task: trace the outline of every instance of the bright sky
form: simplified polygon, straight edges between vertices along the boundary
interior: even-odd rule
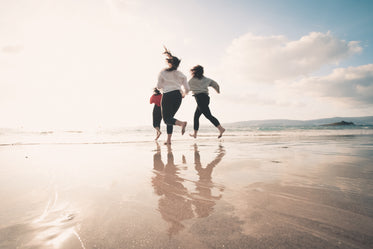
[[[130,125],[151,125],[152,106],[148,103],[159,72],[166,65],[162,53],[164,44],[183,61],[179,69],[190,79],[189,69],[197,64],[204,65],[205,75],[217,81],[221,88],[221,94],[210,91],[212,113],[223,123],[248,120],[285,118],[302,120],[340,116],[366,116],[373,114],[373,0],[255,0],[251,1],[227,0],[156,0],[0,0],[0,127],[53,129],[58,128],[77,128],[120,127]],[[185,98],[176,118],[192,123],[195,104],[194,98],[190,95]]]

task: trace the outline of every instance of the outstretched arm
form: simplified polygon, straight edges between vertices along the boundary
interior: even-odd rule
[[[182,84],[184,88],[184,94],[187,95],[189,93],[190,89],[190,87],[186,77],[184,76],[182,80]]]

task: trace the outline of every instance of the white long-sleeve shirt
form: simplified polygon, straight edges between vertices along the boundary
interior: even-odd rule
[[[220,92],[220,88],[218,84],[213,80],[209,78],[203,76],[201,79],[199,79],[195,77],[191,78],[188,83],[190,87],[190,89],[193,93],[194,94],[204,93],[208,94],[209,93],[208,88],[210,86],[214,88],[219,94]]]
[[[187,81],[187,77],[181,72],[177,70],[170,71],[164,70],[162,70],[159,74],[158,79],[157,88],[162,90],[163,93],[172,92],[170,91],[178,90],[182,90],[181,87],[182,85],[184,88],[184,90],[186,94],[188,93],[190,89],[189,85]]]

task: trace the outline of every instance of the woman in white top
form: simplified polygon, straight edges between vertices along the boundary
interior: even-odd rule
[[[220,88],[218,84],[213,80],[208,78],[203,75],[204,71],[203,66],[197,65],[191,69],[192,78],[190,79],[188,83],[197,103],[197,107],[195,111],[194,118],[194,134],[189,134],[196,139],[198,133],[199,125],[199,119],[202,114],[216,127],[218,128],[219,132],[218,138],[222,137],[222,134],[226,131],[221,125],[219,121],[211,114],[209,107],[210,99],[208,89],[209,86],[213,87],[217,93],[220,93]]]
[[[164,144],[171,144],[171,140],[173,129],[173,125],[181,126],[182,130],[181,129],[182,136],[185,132],[187,122],[178,120],[174,118],[174,117],[180,106],[183,98],[189,91],[189,87],[186,76],[181,72],[177,70],[180,63],[180,60],[176,57],[172,55],[170,51],[165,48],[164,54],[167,56],[166,61],[168,64],[168,68],[164,69],[159,73],[157,87],[158,89],[162,90],[163,93],[161,105],[162,111],[162,115],[163,119],[167,126],[167,140]],[[185,91],[181,90],[183,85],[184,90]]]

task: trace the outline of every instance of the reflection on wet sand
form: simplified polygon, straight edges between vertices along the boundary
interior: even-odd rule
[[[193,200],[193,204],[195,207],[195,211],[198,217],[205,217],[209,216],[214,209],[213,208],[217,202],[214,202],[222,197],[222,193],[215,197],[212,193],[213,188],[215,187],[212,181],[212,177],[211,175],[214,168],[222,159],[225,154],[224,146],[219,145],[218,154],[215,159],[208,164],[204,169],[201,163],[200,154],[196,143],[194,146],[194,158],[195,168],[200,179],[195,183],[196,187],[196,192],[192,194]],[[218,191],[223,191],[224,189],[222,186]]]
[[[258,140],[245,137],[222,141],[224,148],[211,139],[199,139],[198,146],[178,140],[170,147],[156,145],[152,142],[134,144],[79,146],[63,145],[2,147],[0,151],[0,249],[58,248],[62,249],[97,248],[186,248],[208,249],[213,248],[373,248],[373,164],[373,136],[344,138],[336,141],[319,138],[266,138]]]
[[[215,186],[212,181],[212,172],[214,168],[222,159],[225,154],[224,148],[220,145],[218,150],[218,154],[215,159],[204,168],[202,166],[197,145],[194,145],[194,158],[195,168],[199,177],[199,181],[195,182],[196,192],[191,193],[183,184],[187,180],[179,176],[180,170],[179,166],[174,164],[174,157],[171,146],[167,146],[167,164],[162,161],[161,149],[158,143],[156,152],[153,156],[153,161],[154,175],[152,179],[152,185],[156,194],[161,196],[158,202],[158,210],[163,218],[169,225],[168,233],[170,236],[178,233],[185,228],[182,221],[196,217],[206,217],[210,215],[214,209],[216,201],[220,199],[222,195],[214,196],[211,191]],[[185,155],[182,155],[182,162],[186,163]],[[225,188],[220,186],[219,191],[222,192]]]
[[[159,211],[163,219],[170,224],[168,231],[169,235],[176,234],[184,228],[182,221],[193,217],[193,212],[188,191],[182,183],[184,179],[178,176],[180,168],[174,162],[174,157],[172,151],[171,146],[167,146],[167,162],[165,165],[162,160],[160,147],[157,143],[157,151],[154,155],[154,170],[155,175],[152,180],[152,184],[157,195],[161,196],[158,202]]]

